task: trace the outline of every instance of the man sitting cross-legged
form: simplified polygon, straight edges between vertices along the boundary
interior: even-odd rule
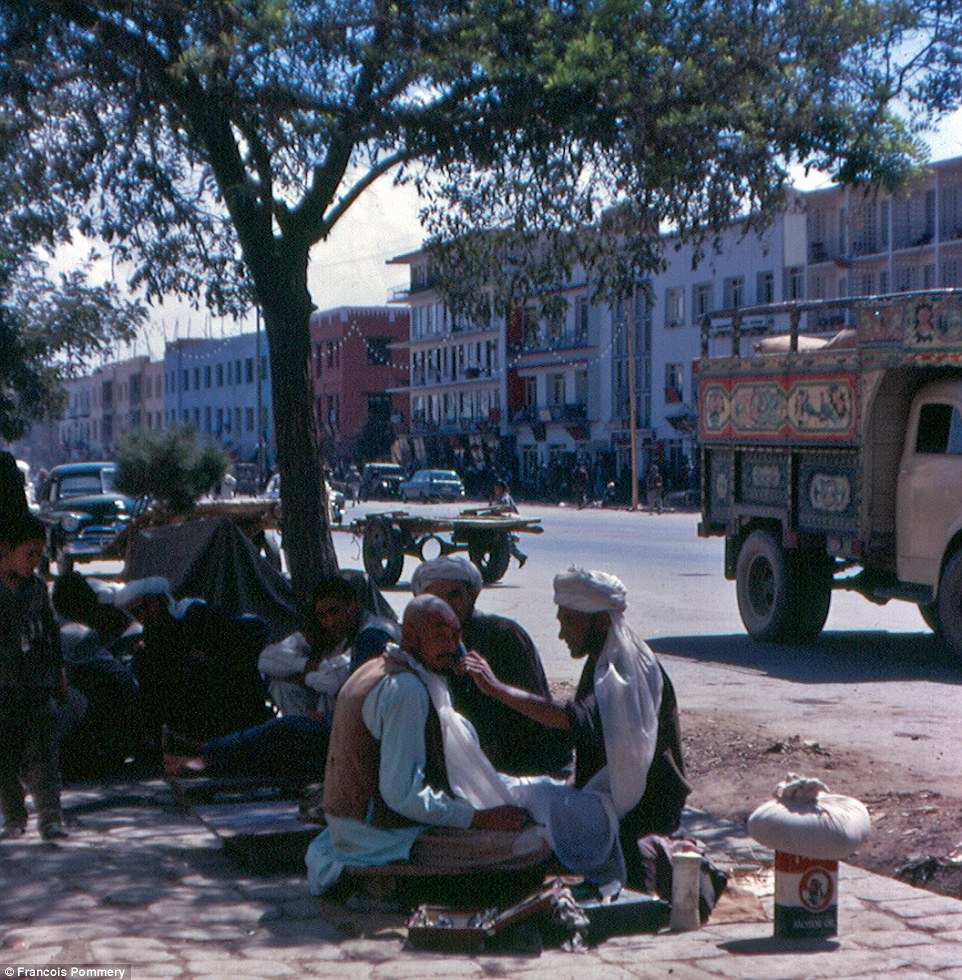
[[[298,781],[310,781],[322,778],[335,701],[341,687],[348,677],[352,653],[358,649],[377,656],[389,640],[398,638],[397,624],[364,610],[357,584],[339,576],[321,581],[314,590],[309,613],[305,615],[303,629],[263,652],[258,665],[272,676],[272,694],[281,695],[282,715],[260,725],[203,742],[193,741],[165,729],[164,735],[164,767],[168,776],[190,776],[206,772],[218,775],[283,778]]]
[[[487,765],[475,739],[472,752],[469,732],[452,707],[446,679],[459,660],[461,623],[450,607],[436,596],[426,595],[413,599],[404,611],[401,647],[389,645],[383,655],[362,665],[353,673],[338,695],[325,772],[323,805],[328,827],[310,846],[307,857],[309,883],[313,894],[325,894],[337,881],[345,866],[383,866],[407,860],[418,837],[429,828],[455,828],[518,832],[529,820],[526,810],[508,803],[510,796],[496,772]],[[491,864],[523,853],[524,849],[543,853],[543,841],[535,835],[505,833],[499,856],[486,849],[482,859]],[[477,849],[473,849],[471,835],[467,833],[456,850],[464,867],[479,867]]]

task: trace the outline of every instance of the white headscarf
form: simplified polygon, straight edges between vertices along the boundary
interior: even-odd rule
[[[573,567],[554,578],[555,601],[558,605],[583,613],[608,613],[610,624],[606,641],[595,666],[594,687],[601,715],[607,765],[590,780],[586,787],[610,796],[619,820],[638,804],[644,793],[657,739],[663,680],[660,668],[650,648],[635,634],[626,621],[627,598],[624,583],[616,576],[603,572]]]
[[[416,596],[423,594],[434,583],[440,581],[460,581],[469,584],[475,593],[480,593],[483,584],[481,574],[475,565],[465,558],[457,557],[443,556],[421,563],[415,570],[411,579],[412,593]]]
[[[132,605],[146,598],[154,596],[163,598],[169,610],[175,605],[170,583],[166,578],[159,576],[130,581],[113,593],[112,604],[118,608],[126,610]]]

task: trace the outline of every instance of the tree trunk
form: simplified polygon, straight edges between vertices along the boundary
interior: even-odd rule
[[[315,414],[311,372],[310,317],[313,307],[307,287],[307,254],[300,260],[276,261],[268,277],[257,277],[270,358],[273,417],[280,477],[283,521],[283,544],[295,593],[299,600],[306,601],[318,579],[338,573],[338,565],[330,530],[323,481],[323,462]]]

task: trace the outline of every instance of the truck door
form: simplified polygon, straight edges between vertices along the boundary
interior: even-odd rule
[[[896,510],[896,529],[898,576],[902,582],[937,586],[942,558],[947,544],[962,524],[962,384],[955,382],[938,382],[927,387],[916,396],[911,409],[898,479]]]

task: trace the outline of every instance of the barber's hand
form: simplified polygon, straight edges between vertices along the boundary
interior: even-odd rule
[[[487,661],[475,651],[469,651],[459,661],[460,672],[469,675],[480,690],[485,694],[493,695],[500,683]]]
[[[518,831],[530,822],[529,814],[524,808],[508,805],[504,805],[488,809],[476,811],[470,828],[497,831]]]

